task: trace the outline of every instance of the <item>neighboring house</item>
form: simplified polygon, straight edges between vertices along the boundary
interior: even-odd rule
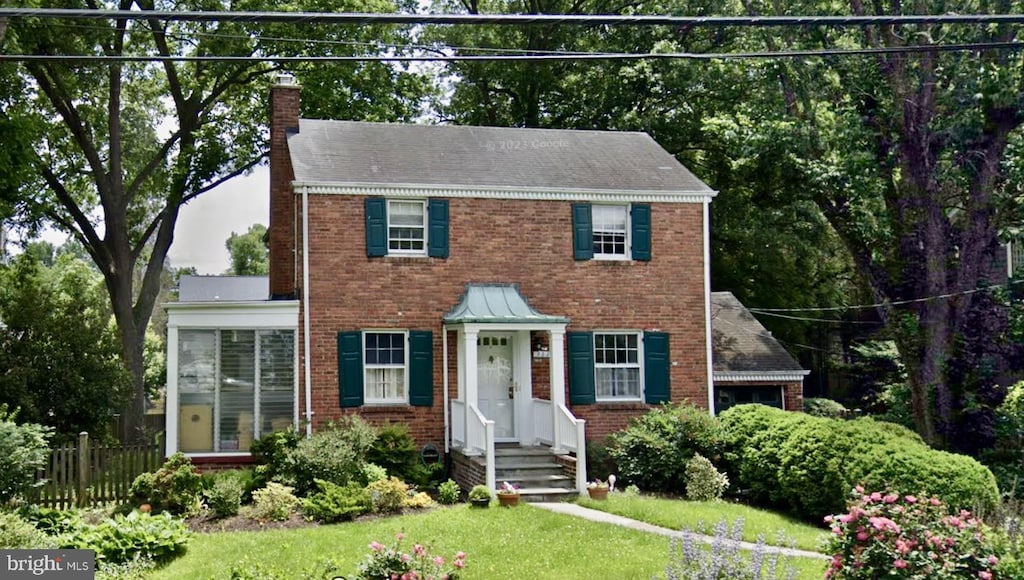
[[[499,459],[520,445],[554,458],[571,473],[570,487],[583,491],[586,440],[601,440],[656,403],[687,400],[709,409],[712,402],[708,207],[715,193],[644,133],[387,124],[299,119],[299,87],[285,75],[271,90],[270,288],[207,300],[186,288],[204,279],[184,279],[180,302],[169,307],[168,451],[191,451],[196,461],[243,455],[250,440],[287,423],[309,432],[349,412],[377,423],[405,423],[418,443],[444,452],[459,483],[494,482],[502,473]]]
[[[730,292],[715,292],[711,294],[712,310],[714,382],[716,393],[716,411],[720,412],[737,404],[758,403],[790,410],[802,410],[803,378],[809,374]]]

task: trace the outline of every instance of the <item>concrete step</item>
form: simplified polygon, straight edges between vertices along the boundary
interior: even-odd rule
[[[547,488],[570,489],[575,485],[575,481],[564,475],[538,475],[514,477],[507,477],[500,474],[496,474],[496,483],[499,485],[506,481],[520,488]]]
[[[496,478],[502,478],[539,477],[549,475],[562,475],[564,472],[560,466],[554,465],[528,465],[519,464],[515,465],[496,465],[495,470]]]
[[[520,489],[521,501],[532,502],[555,502],[572,501],[579,497],[579,493],[575,490],[569,489],[546,487],[532,487]]]

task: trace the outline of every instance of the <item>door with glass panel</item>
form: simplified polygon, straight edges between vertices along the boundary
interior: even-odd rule
[[[478,387],[480,411],[489,419],[495,421],[495,439],[501,441],[514,441],[517,435],[515,427],[515,395],[513,334],[481,333],[478,338]]]

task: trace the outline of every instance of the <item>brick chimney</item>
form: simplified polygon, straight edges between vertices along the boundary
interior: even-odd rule
[[[299,131],[299,119],[300,87],[292,75],[283,73],[278,75],[270,92],[270,147],[269,151],[270,175],[269,255],[270,269],[269,282],[271,299],[291,299],[296,297],[298,285],[296,277],[297,243],[296,205],[297,201],[291,186],[294,176],[287,140],[288,134]]]

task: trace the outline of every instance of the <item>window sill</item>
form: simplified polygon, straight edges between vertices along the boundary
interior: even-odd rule
[[[366,403],[361,407],[357,407],[360,413],[392,413],[398,411],[400,412],[413,413],[413,407],[407,403],[403,402],[401,403]]]

